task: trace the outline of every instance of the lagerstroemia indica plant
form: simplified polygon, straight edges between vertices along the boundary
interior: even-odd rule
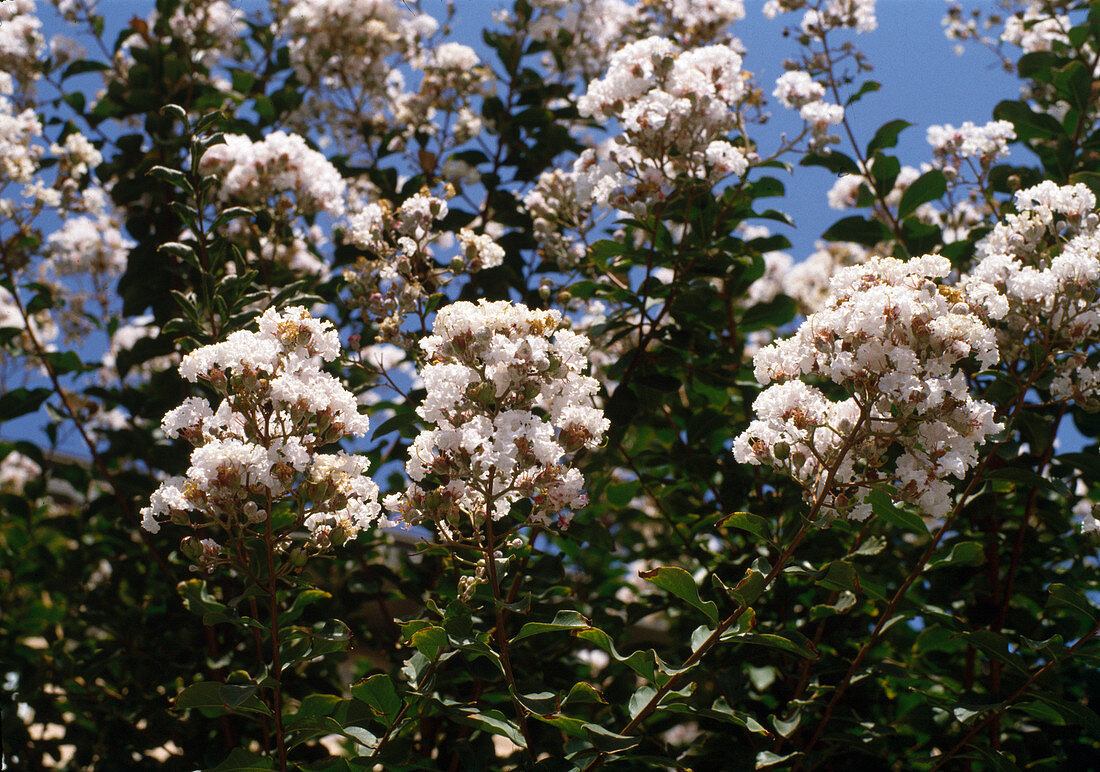
[[[946,6],[947,37],[988,47],[1023,84],[984,121],[932,116],[924,155],[904,165],[894,150],[908,122],[893,119],[865,138],[852,118],[882,90],[859,43],[879,25],[875,0],[770,0],[757,10],[738,0],[519,0],[487,19],[482,46],[450,36],[457,4],[436,18],[414,3],[374,0],[252,2],[157,0],[121,24],[89,0],[0,1],[0,418],[0,766],[16,769],[410,770],[515,769],[1089,769],[1100,752],[1097,583],[1100,409],[1100,104],[1096,91],[1100,4],[1083,0],[1003,0],[1004,13]],[[765,200],[806,195],[817,166],[838,176],[821,205],[844,212],[808,255],[791,254],[790,219]],[[749,73],[739,27],[748,12],[787,22],[785,71]],[[765,124],[772,111],[796,127],[780,137]]]

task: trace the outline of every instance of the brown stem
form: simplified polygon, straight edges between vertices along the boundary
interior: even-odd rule
[[[264,537],[267,556],[267,592],[269,596],[269,603],[272,662],[272,674],[275,683],[273,689],[273,703],[274,723],[280,772],[287,772],[287,751],[285,741],[285,732],[282,719],[282,702],[281,687],[282,673],[280,649],[279,611],[277,597],[277,576],[275,568],[274,544],[271,519],[272,515],[272,502],[269,494]]]
[[[495,540],[493,531],[491,484],[490,480],[490,494],[486,498],[485,524],[486,542],[483,550],[489,580],[494,600],[495,624],[495,632],[500,652],[502,665],[521,732],[525,740],[527,757],[533,762],[535,758],[525,708],[518,700],[516,682],[511,664],[503,610],[504,601],[496,568],[495,553]]]

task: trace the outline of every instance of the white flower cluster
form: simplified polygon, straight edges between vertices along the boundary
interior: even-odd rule
[[[1049,51],[1057,44],[1068,45],[1070,41],[1067,33],[1074,25],[1068,16],[1053,14],[1049,9],[1049,4],[1038,0],[1032,0],[1024,11],[1007,16],[1001,36],[1002,41],[1018,46],[1026,53]]]
[[[6,73],[23,85],[28,85],[39,78],[38,60],[45,50],[45,40],[41,32],[42,23],[36,14],[36,5],[34,0],[3,0],[0,4],[0,72]]]
[[[281,312],[270,308],[259,320],[259,332],[237,331],[220,343],[204,347],[185,356],[178,370],[191,383],[202,379],[225,396],[215,411],[205,399],[192,397],[163,417],[162,427],[169,438],[183,437],[195,446],[185,476],[170,478],[153,494],[150,505],[142,510],[144,528],[156,533],[164,517],[188,526],[192,510],[200,514],[199,528],[214,524],[231,534],[269,519],[272,507],[289,501],[297,517],[295,527],[306,526],[316,547],[324,547],[332,540],[352,535],[380,519],[376,485],[367,475],[367,461],[344,452],[322,453],[318,449],[347,435],[363,436],[369,429],[367,416],[359,414],[356,399],[336,378],[322,371],[321,361],[332,361],[341,353],[337,333],[329,322],[312,318],[304,307],[290,307]]]
[[[244,135],[225,135],[225,143],[212,146],[201,158],[200,172],[221,178],[216,196],[225,204],[261,207],[274,216],[272,227],[262,232],[255,221],[247,218],[235,218],[222,228],[223,234],[259,259],[313,274],[324,274],[327,266],[318,253],[326,242],[322,229],[308,220],[321,211],[338,218],[344,215],[348,194],[347,185],[336,168],[319,152],[310,148],[301,136],[278,131],[255,143]]]
[[[302,216],[324,211],[339,217],[345,210],[346,184],[337,170],[321,153],[309,147],[303,137],[278,131],[255,143],[245,135],[226,134],[224,143],[211,146],[201,158],[200,173],[222,177],[218,194],[221,201],[247,205],[269,205],[274,200],[273,212],[284,215],[291,211]],[[293,194],[293,203],[288,197]]]
[[[959,129],[949,124],[930,126],[927,131],[927,141],[933,146],[934,165],[950,177],[957,175],[962,162],[967,159],[975,159],[981,168],[975,172],[982,174],[988,171],[994,160],[1008,156],[1008,143],[1016,138],[1012,124],[1006,121],[990,121],[982,127],[967,121]]]
[[[11,76],[0,71],[0,187],[10,183],[29,183],[38,169],[38,163],[45,150],[38,142],[43,130],[34,111],[31,107],[18,112],[10,97],[15,89]],[[6,199],[0,205],[0,214],[9,215],[16,205]]]
[[[23,495],[27,483],[40,477],[42,473],[41,467],[33,460],[20,452],[11,450],[0,461],[0,492],[18,495]]]
[[[241,39],[246,29],[244,11],[234,7],[228,0],[184,0],[168,20],[168,27],[177,38],[192,48],[193,59],[207,67],[213,67],[220,57],[231,55],[236,47],[241,46]]]
[[[406,142],[417,134],[433,136],[450,147],[462,145],[481,133],[483,126],[481,116],[473,100],[492,94],[492,70],[482,63],[476,51],[468,46],[453,42],[445,42],[431,50],[424,58],[422,79],[417,91],[403,93],[393,101],[393,127],[400,131]],[[397,143],[391,141],[390,147],[396,149]],[[441,120],[441,113],[447,117]]]
[[[91,274],[99,278],[118,276],[125,270],[129,251],[135,244],[123,235],[111,217],[67,217],[60,228],[49,235],[46,244],[46,251],[51,269],[58,275],[78,272]]]
[[[772,384],[753,403],[757,419],[734,441],[733,452],[738,462],[769,465],[801,482],[809,500],[821,500],[823,513],[863,520],[872,512],[866,495],[873,486],[885,485],[895,499],[915,504],[930,516],[942,516],[950,509],[951,476],[961,480],[977,460],[977,446],[1003,427],[994,421],[994,406],[971,398],[960,364],[972,358],[987,368],[998,360],[994,333],[967,304],[952,298],[959,293],[936,283],[951,272],[950,262],[941,256],[926,256],[907,261],[878,257],[836,273],[827,306],[807,319],[793,336],[764,348],[755,356],[755,374],[761,384]],[[837,402],[803,379],[806,375],[833,382],[851,396]]]
[[[791,70],[778,77],[773,95],[786,107],[799,110],[802,118],[811,130],[813,138],[812,143],[816,148],[837,140],[828,133],[829,127],[840,124],[844,118],[844,107],[824,101],[825,90],[824,86],[814,81],[808,72],[797,70]]]
[[[874,31],[877,27],[877,19],[875,13],[875,0],[767,0],[762,9],[763,14],[770,19],[782,14],[805,9],[801,22],[802,33],[815,37],[822,37],[829,31],[835,29],[852,29],[861,33]]]
[[[434,521],[447,533],[465,522],[478,526],[489,513],[494,519],[506,516],[514,503],[524,498],[532,501],[531,521],[567,525],[574,510],[587,504],[581,472],[562,463],[567,453],[598,446],[609,423],[592,403],[599,384],[583,373],[589,339],[562,328],[560,312],[531,310],[521,304],[481,301],[477,304],[459,301],[443,308],[436,317],[432,334],[420,344],[431,362],[421,371],[427,393],[416,414],[435,427],[421,432],[412,445],[406,471],[413,482],[405,492],[387,497],[384,504],[408,522]]]
[[[976,265],[961,284],[970,297],[983,304],[991,318],[998,320],[997,329],[1003,358],[1006,363],[1028,358],[1036,346],[1047,353],[1045,365],[1053,377],[1050,393],[1057,399],[1073,399],[1095,409],[1100,391],[1100,256],[1100,219],[1096,212],[1096,197],[1086,185],[1060,186],[1049,180],[1019,192],[1015,195],[1016,214],[1008,214],[978,246]]]
[[[278,31],[289,40],[291,62],[301,83],[337,89],[353,84],[367,93],[384,93],[392,71],[388,59],[416,47],[417,42],[433,35],[439,24],[427,14],[410,15],[406,6],[393,0],[293,0],[283,5]]]
[[[653,37],[629,44],[612,55],[607,76],[590,84],[578,103],[580,114],[600,120],[616,120],[624,132],[606,145],[602,154],[593,149],[585,150],[574,165],[578,195],[582,202],[592,199],[602,206],[632,211],[642,209],[669,194],[676,180],[683,176],[716,182],[730,175],[743,176],[750,162],[745,150],[730,143],[727,137],[738,128],[742,98],[746,96],[748,75],[741,70],[742,59],[730,46],[710,46],[682,51],[669,39]]]

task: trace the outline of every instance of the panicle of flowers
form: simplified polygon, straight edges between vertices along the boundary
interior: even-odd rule
[[[804,10],[800,25],[803,33],[812,37],[821,37],[833,29],[851,29],[861,33],[874,31],[877,27],[877,19],[875,13],[875,0],[766,0],[761,11],[768,18],[775,18],[780,15],[800,10]]]
[[[42,473],[42,469],[34,460],[15,450],[10,450],[0,461],[0,492],[22,496],[27,483],[39,478]]]
[[[1029,358],[1036,347],[1046,353],[1045,366],[1052,377],[1050,392],[1055,399],[1073,399],[1089,409],[1100,409],[1100,222],[1094,193],[1083,184],[1061,186],[1049,180],[1015,194],[1016,214],[1008,214],[979,245],[975,266],[961,284],[970,297],[984,306],[989,317],[994,320],[1005,363]]]
[[[654,36],[669,38],[684,49],[716,45],[730,46],[741,54],[743,46],[732,33],[732,25],[746,15],[743,0],[645,0],[632,4],[621,0],[533,0],[531,19],[526,22],[524,32],[547,47],[548,51],[542,62],[549,71],[590,82],[606,71],[610,56],[626,44]],[[521,24],[520,20],[509,14],[506,19],[514,25]]]
[[[0,183],[29,183],[38,169],[39,161],[45,150],[38,141],[43,133],[33,107],[19,110],[11,99],[15,87],[9,74],[0,72]],[[0,205],[0,214],[7,216],[18,204],[5,198]]]
[[[244,12],[226,0],[184,0],[167,21],[174,38],[182,41],[191,48],[193,60],[208,68],[214,66],[221,57],[231,55],[241,44],[241,38],[246,29]]]
[[[433,160],[438,160],[444,150],[467,143],[481,132],[483,122],[474,100],[490,95],[493,90],[492,73],[490,68],[483,64],[474,48],[455,42],[445,42],[430,50],[424,57],[422,78],[417,91],[402,94],[395,101],[393,122],[406,142],[418,134],[434,137],[439,144]],[[391,139],[390,147],[395,148],[396,143]],[[446,115],[446,120],[439,120],[441,115]]]
[[[304,138],[298,135],[277,131],[256,142],[243,135],[226,134],[224,143],[211,146],[202,157],[199,171],[206,175],[218,175],[221,179],[218,194],[220,201],[246,205],[270,205],[273,212],[284,217],[289,213],[307,216],[323,211],[337,216],[342,214],[345,206],[346,184],[337,170],[321,153],[309,147]]]
[[[1069,45],[1070,41],[1067,33],[1074,26],[1068,16],[1052,13],[1049,3],[1042,0],[1031,0],[1025,10],[1007,16],[1001,36],[1002,41],[1019,47],[1026,53],[1049,51],[1057,45]]]
[[[288,46],[291,64],[303,88],[304,103],[287,120],[302,134],[322,133],[341,153],[366,163],[377,161],[377,144],[363,141],[365,134],[380,134],[395,130],[390,146],[381,150],[399,150],[412,133],[428,129],[432,124],[430,108],[414,115],[406,111],[404,123],[394,114],[417,97],[407,93],[403,69],[421,69],[426,65],[428,44],[440,27],[430,15],[410,11],[410,5],[393,0],[290,0],[277,6],[275,30]],[[473,118],[466,109],[466,118]]]
[[[356,398],[335,377],[321,370],[321,364],[340,356],[340,342],[330,322],[313,318],[301,306],[267,310],[258,321],[258,331],[232,332],[225,341],[198,349],[185,356],[178,370],[189,382],[203,381],[224,397],[216,409],[202,397],[191,397],[163,417],[162,428],[168,438],[184,438],[194,446],[186,474],[163,481],[142,512],[144,528],[155,533],[165,519],[200,531],[213,527],[232,539],[272,517],[273,507],[287,507],[294,515],[293,525],[278,536],[280,550],[289,547],[294,530],[306,528],[312,548],[321,549],[350,536],[380,520],[376,485],[367,475],[367,460],[344,452],[324,452],[320,449],[346,436],[363,436],[369,429],[368,417],[359,413]]]
[[[617,120],[623,131],[599,151],[589,148],[574,163],[578,196],[583,203],[591,199],[601,206],[637,212],[668,196],[677,180],[682,177],[706,180],[713,184],[731,175],[743,176],[751,162],[748,152],[728,141],[731,134],[740,128],[742,102],[748,92],[748,74],[741,70],[742,59],[730,46],[710,46],[682,51],[667,38],[652,37],[630,44],[613,54],[606,77],[591,83],[577,104],[581,114],[600,120]]]
[[[630,30],[640,16],[638,7],[622,0],[532,0],[532,18],[525,25],[527,33],[534,39],[547,46],[549,50],[543,61],[544,66],[569,78],[579,77],[587,83],[606,70],[609,56],[631,37]],[[516,25],[520,20],[509,17],[508,21]]]
[[[741,43],[730,34],[731,25],[745,17],[744,0],[646,0],[642,0],[639,8],[642,14],[640,24],[650,35],[657,34],[671,38],[684,49],[716,44],[730,45],[743,54]]]
[[[942,516],[950,509],[951,477],[961,480],[977,460],[977,447],[1003,427],[994,421],[994,406],[971,397],[962,364],[972,359],[986,368],[999,361],[994,333],[956,291],[937,283],[952,271],[948,259],[931,255],[904,261],[879,256],[836,273],[829,298],[824,308],[808,317],[794,335],[760,350],[755,357],[755,374],[760,383],[769,385],[754,402],[755,420],[734,442],[734,454],[738,462],[770,466],[801,483],[809,501],[821,500],[823,514],[863,520],[872,512],[867,495],[874,486],[885,486],[895,500],[914,504],[931,516]],[[850,396],[834,401],[806,377],[834,383]]]
[[[0,72],[7,74],[25,89],[40,77],[39,60],[45,50],[45,39],[41,32],[42,23],[36,13],[36,5],[34,0],[6,0],[0,3]]]
[[[438,24],[430,15],[410,14],[407,6],[393,0],[294,0],[281,6],[277,31],[289,41],[291,62],[301,83],[340,89],[352,83],[367,93],[384,93],[391,70],[390,60],[393,56],[414,50],[419,42],[435,33]]]
[[[957,176],[963,163],[967,162],[974,171],[978,180],[983,179],[995,160],[1008,156],[1008,143],[1016,138],[1012,124],[1004,120],[990,121],[982,127],[968,121],[958,128],[948,124],[930,126],[927,131],[927,140],[933,146],[934,165],[950,178]],[[972,165],[976,162],[978,167]]]
[[[532,310],[518,303],[481,301],[476,304],[459,301],[443,308],[436,317],[432,334],[420,343],[430,362],[422,371],[426,395],[416,414],[433,427],[421,432],[412,445],[406,471],[413,482],[404,493],[388,496],[383,503],[407,522],[434,521],[446,535],[455,533],[463,524],[478,528],[488,514],[496,520],[508,514],[512,505],[524,498],[532,502],[530,521],[565,526],[572,518],[572,511],[587,504],[581,472],[567,465],[564,457],[583,448],[596,448],[609,424],[593,403],[598,383],[581,372],[586,366],[587,338],[563,328],[560,312]]]
[[[337,218],[343,217],[348,196],[347,185],[336,168],[319,152],[309,147],[304,138],[298,135],[277,131],[256,142],[243,135],[225,135],[225,142],[211,146],[204,154],[199,165],[200,174],[218,176],[217,199],[224,205],[259,206],[272,215],[271,227],[263,232],[251,218],[234,218],[222,228],[224,235],[260,259],[314,274],[325,273],[325,262],[317,255],[326,242],[322,231],[311,220],[321,212]]]

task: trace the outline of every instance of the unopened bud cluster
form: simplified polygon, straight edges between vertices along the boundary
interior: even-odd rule
[[[436,317],[433,334],[421,342],[430,362],[421,373],[427,393],[416,413],[434,427],[421,432],[412,445],[406,471],[414,482],[405,493],[388,496],[384,504],[410,522],[434,521],[447,531],[463,523],[481,524],[488,511],[495,519],[507,515],[513,503],[527,498],[532,502],[531,521],[567,525],[573,511],[586,503],[581,472],[564,464],[567,454],[598,445],[609,423],[592,403],[599,384],[581,371],[587,366],[588,339],[563,328],[559,312],[531,310],[521,304],[482,301],[478,303],[458,302],[445,307]]]

